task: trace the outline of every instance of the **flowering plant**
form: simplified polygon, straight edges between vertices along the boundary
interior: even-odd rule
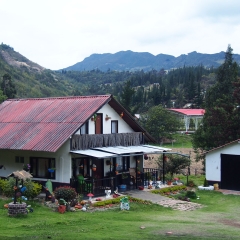
[[[23,170],[28,171],[29,171],[31,167],[30,164],[23,164]]]

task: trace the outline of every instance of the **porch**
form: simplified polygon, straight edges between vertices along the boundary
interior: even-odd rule
[[[100,196],[105,196],[105,190],[111,190],[111,194],[118,189],[118,192],[125,192],[123,191],[138,189],[139,186],[143,186],[145,187],[149,186],[151,180],[154,184],[160,179],[162,179],[162,170],[149,168],[143,168],[143,172],[138,172],[136,168],[135,176],[130,172],[123,172],[111,177],[105,177],[100,179],[88,178],[79,177],[79,176],[71,178],[70,182],[70,186],[76,189],[78,194],[82,194],[86,197],[89,192],[93,193],[95,197]],[[123,188],[120,187],[123,186]]]

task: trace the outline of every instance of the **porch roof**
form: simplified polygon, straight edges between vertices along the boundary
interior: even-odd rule
[[[133,155],[133,153],[145,153],[150,154],[163,153],[161,152],[172,150],[168,148],[164,148],[150,145],[142,145],[140,146],[130,146],[126,147],[122,146],[110,147],[92,148],[94,149],[83,150],[71,151],[71,153],[79,154],[84,155],[100,158],[116,157],[118,155],[124,155],[129,154]]]
[[[71,153],[76,154],[84,155],[98,158],[103,158],[116,157],[116,154],[106,152],[90,149],[86,150],[82,150],[70,151]]]

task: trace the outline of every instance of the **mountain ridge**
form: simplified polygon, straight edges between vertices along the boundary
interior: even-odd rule
[[[148,52],[134,52],[130,50],[125,51],[120,51],[116,53],[107,53],[99,54],[95,53],[86,58],[82,61],[70,66],[59,70],[74,71],[80,71],[98,69],[102,71],[114,70],[117,71],[139,71],[137,70],[149,71],[153,69],[159,70],[162,69],[168,70],[181,67],[188,66],[197,66],[202,65],[207,68],[218,67],[223,63],[225,55],[224,51],[217,53],[212,54],[200,53],[194,51],[187,54],[182,54],[177,57],[171,55],[165,54],[159,53],[161,54],[154,55]],[[240,54],[233,54],[234,60],[240,65]]]

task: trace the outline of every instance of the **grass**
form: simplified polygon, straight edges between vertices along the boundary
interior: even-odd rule
[[[163,144],[163,147],[174,148],[192,148],[192,144],[191,140],[192,136],[191,134],[183,134],[177,133],[173,135],[173,137],[174,141],[171,143],[167,143]]]
[[[221,193],[213,191],[197,191],[197,195],[201,198],[197,200],[192,201],[203,204],[204,207],[195,211],[183,212],[160,206],[155,204],[151,205],[145,205],[137,203],[130,203],[130,211],[122,211],[118,208],[104,211],[86,212],[69,212],[62,214],[55,212],[48,208],[38,203],[34,202],[30,203],[34,209],[34,213],[30,213],[26,216],[12,217],[8,217],[7,210],[2,206],[10,200],[0,200],[0,239],[71,239],[163,239],[240,239],[240,211],[239,204],[240,196],[232,195],[224,195]],[[142,225],[146,229],[139,229]],[[167,236],[166,232],[173,232]]]

